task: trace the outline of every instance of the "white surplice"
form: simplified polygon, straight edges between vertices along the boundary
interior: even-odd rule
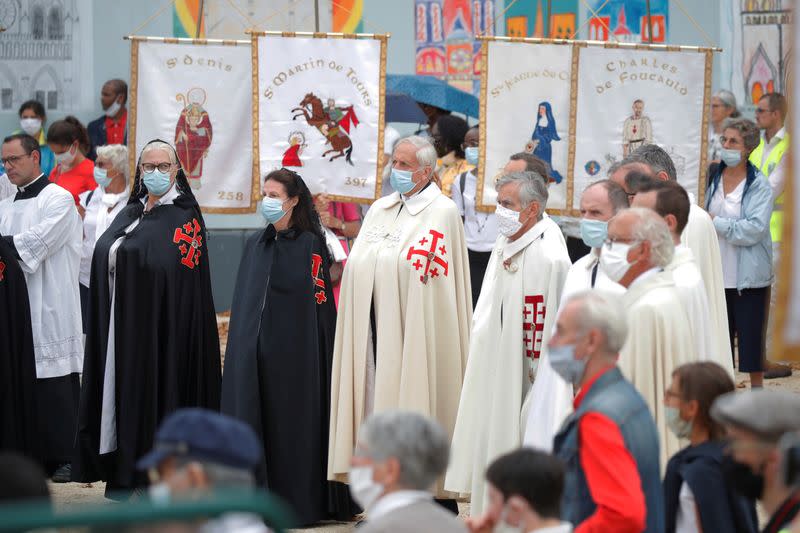
[[[731,361],[730,365],[732,369],[732,354],[729,340],[727,306],[725,297],[721,254],[719,240],[710,215],[703,209],[696,205],[694,197],[690,194],[691,205],[688,222],[681,236],[681,243],[689,247],[692,252],[705,284],[713,330],[711,338],[715,345],[714,353],[719,354],[720,361],[724,360]]]
[[[625,376],[634,386],[642,396],[653,414],[660,438],[660,463],[663,471],[669,458],[681,449],[680,443],[667,426],[664,402],[664,393],[670,384],[673,370],[682,364],[692,362],[695,345],[687,314],[671,273],[652,269],[639,276],[629,287],[623,298],[628,320],[628,337],[620,354],[618,366]]]
[[[7,174],[0,172],[0,201],[8,197],[16,194],[17,190],[15,186],[11,183],[7,175]]]
[[[714,336],[721,335],[726,339],[727,329],[723,332],[717,331],[711,316],[709,303],[705,284],[691,249],[684,245],[677,245],[675,249],[675,253],[672,261],[664,270],[671,273],[688,316],[690,325],[695,342],[696,352],[696,361],[710,361],[720,364],[733,378],[734,372],[730,352],[720,353],[718,349],[719,344]]]
[[[472,514],[482,512],[486,503],[485,470],[494,458],[521,446],[524,433],[530,433],[531,442],[525,444],[551,451],[553,437],[571,408],[572,388],[555,373],[547,362],[546,346],[553,328],[563,285],[571,262],[561,232],[552,220],[544,218],[512,243],[504,236],[498,237],[487,267],[474,315],[470,349],[451,450],[451,459],[445,482],[445,490],[472,494]]]
[[[410,410],[435,418],[452,435],[467,360],[472,309],[468,259],[462,220],[454,203],[433,183],[414,196],[406,198],[395,192],[376,201],[368,212],[343,272],[334,346],[331,385],[331,407],[328,474],[330,479],[346,481],[360,423],[371,413],[394,409]],[[372,347],[373,333],[378,346]]]
[[[55,184],[47,184],[36,196],[15,201],[16,194],[0,201],[0,232],[5,236],[13,236],[13,241],[20,258],[19,263],[25,275],[30,303],[32,329],[38,379],[59,377],[82,371],[83,353],[82,330],[78,283],[81,237],[81,221],[72,194]],[[43,175],[25,188],[31,187],[39,180],[48,180]]]
[[[576,261],[570,268],[568,272],[562,293],[559,309],[563,308],[566,301],[572,296],[581,292],[593,289],[601,290],[609,293],[621,295],[625,292],[625,288],[617,283],[611,280],[599,266],[599,256],[597,248],[592,248],[590,252]],[[594,276],[594,284],[591,282]]]

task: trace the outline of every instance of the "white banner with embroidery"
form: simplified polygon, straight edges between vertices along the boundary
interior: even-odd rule
[[[484,41],[486,52],[482,94],[481,125],[482,156],[479,162],[480,197],[477,203],[482,210],[494,210],[496,201],[495,182],[511,154],[518,152],[528,152],[545,161],[551,167],[547,212],[560,213],[567,208],[568,161],[572,46],[523,42]]]
[[[704,118],[708,110],[707,102],[711,71],[711,54],[695,51],[663,51],[608,48],[590,46],[580,49],[579,55],[575,142],[573,209],[577,211],[581,194],[590,183],[607,176],[609,167],[639,147],[648,144],[657,144],[669,154],[675,164],[679,183],[702,201],[706,158]]]
[[[252,147],[252,92],[251,55],[249,43],[241,41],[212,44],[197,42],[166,43],[160,40],[133,39],[130,137],[129,141],[133,163],[144,145],[152,139],[160,138],[173,144],[199,204],[204,211],[215,213],[243,213],[255,211],[258,186],[257,175],[254,171]]]
[[[261,177],[280,167],[290,168],[302,176],[313,194],[325,192],[334,200],[368,203],[381,196],[378,166],[382,149],[383,113],[383,92],[385,73],[385,38],[381,36],[354,38],[297,37],[267,34],[254,36],[253,50],[258,86],[255,104],[258,110],[257,147]]]

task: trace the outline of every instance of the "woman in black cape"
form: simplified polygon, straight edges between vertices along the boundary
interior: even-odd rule
[[[323,520],[350,519],[355,512],[345,485],[326,481],[331,368],[336,315],[328,269],[330,260],[318,215],[314,209],[311,194],[300,176],[291,170],[281,169],[272,172],[265,178],[261,211],[269,225],[247,241],[239,268],[233,301],[222,388],[222,412],[249,423],[264,443],[265,460],[258,472],[258,479],[291,505],[300,524],[307,525]]]

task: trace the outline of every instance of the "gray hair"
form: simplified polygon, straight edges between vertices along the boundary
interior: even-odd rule
[[[404,488],[415,490],[425,490],[430,488],[439,476],[445,472],[449,459],[449,437],[441,426],[433,420],[414,412],[393,410],[371,415],[360,428],[358,441],[365,449],[366,455],[373,460],[383,461],[393,457],[400,463],[399,484]]]
[[[580,325],[584,334],[593,329],[598,329],[603,333],[606,351],[610,354],[616,354],[623,348],[628,334],[627,316],[620,296],[603,290],[595,289],[578,292],[567,299],[566,304],[574,302],[579,306],[577,312],[577,321]]]
[[[728,118],[723,123],[722,128],[723,132],[727,129],[733,129],[739,132],[743,139],[745,149],[748,153],[753,151],[759,144],[761,139],[760,135],[760,131],[757,126],[753,121],[743,118]]]
[[[395,145],[395,151],[402,143],[408,143],[415,147],[416,151],[416,158],[421,168],[427,166],[435,169],[438,156],[435,148],[428,139],[417,135],[413,135],[400,139]]]
[[[109,161],[114,169],[122,174],[123,178],[127,182],[129,172],[128,157],[128,151],[127,146],[119,144],[99,146],[96,149],[98,159],[102,158]]]
[[[146,145],[142,150],[140,155],[140,159],[145,154],[157,150],[161,150],[166,151],[169,155],[171,163],[176,165],[180,165],[175,148],[171,145],[163,141],[155,141]]]
[[[736,118],[740,116],[740,114],[737,107],[737,103],[735,95],[731,91],[722,89],[716,92],[712,97],[718,98],[726,108],[733,110],[731,117]]]
[[[526,208],[533,202],[539,203],[539,209],[538,220],[541,220],[547,204],[548,196],[548,190],[543,177],[538,173],[531,171],[525,171],[506,174],[499,177],[495,185],[495,190],[499,192],[502,187],[510,183],[519,183],[519,198],[523,209]]]
[[[651,245],[651,260],[655,266],[663,268],[667,266],[673,260],[675,245],[668,226],[661,216],[653,210],[648,208],[630,208],[621,212],[624,213],[633,213],[639,221],[633,227],[632,238],[637,241],[648,241]]]
[[[628,155],[622,162],[622,166],[632,163],[641,163],[647,165],[655,175],[661,172],[665,172],[670,180],[677,180],[677,172],[674,163],[668,153],[656,144],[646,144],[641,146]]]
[[[236,468],[205,460],[199,460],[186,457],[176,457],[176,468],[182,468],[190,464],[196,464],[200,466],[208,479],[209,483],[215,490],[224,489],[246,489],[255,488],[255,477],[252,471],[244,469]]]

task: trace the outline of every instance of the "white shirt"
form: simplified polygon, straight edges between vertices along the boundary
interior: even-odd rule
[[[372,509],[368,511],[368,520],[372,521],[388,514],[393,511],[420,501],[431,500],[434,496],[429,492],[425,491],[403,490],[390,493],[380,498],[375,504]]]
[[[477,211],[475,207],[477,180],[474,169],[466,173],[464,191],[461,191],[461,175],[457,176],[451,187],[451,196],[464,220],[466,245],[468,249],[477,252],[491,252],[496,241],[499,231],[495,214]]]
[[[92,257],[96,242],[111,224],[119,212],[126,206],[130,190],[126,187],[120,194],[105,193],[104,189],[98,186],[91,194],[85,193],[81,195],[81,203],[85,209],[83,224],[83,234],[82,253],[79,278],[80,284],[89,288]],[[89,198],[88,204],[85,198]]]
[[[724,192],[723,183],[719,184],[709,205],[708,213],[725,218],[739,219],[741,215],[741,205],[746,180],[742,180],[736,188],[726,196]],[[732,244],[723,236],[718,234],[721,259],[722,259],[723,280],[725,288],[737,288],[738,266],[738,247]]]
[[[698,533],[700,530],[698,526],[697,519],[696,504],[694,496],[690,488],[687,483],[683,482],[679,492],[679,507],[677,511],[675,533]]]
[[[6,173],[0,173],[0,200],[16,194],[17,190],[15,186],[11,183]]]

